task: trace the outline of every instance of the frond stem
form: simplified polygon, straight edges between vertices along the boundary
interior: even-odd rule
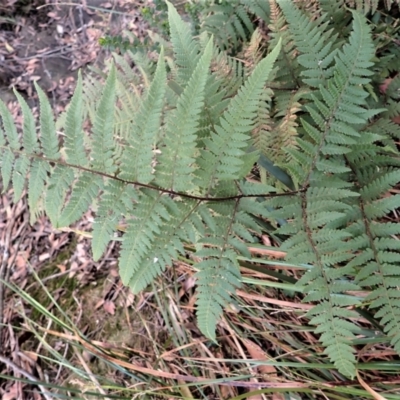
[[[56,160],[47,158],[39,154],[25,154],[23,151],[13,150],[13,152],[31,158],[36,158],[51,164],[51,163],[67,167],[76,169],[118,181],[127,184],[135,185],[140,187],[147,188],[151,190],[155,190],[161,193],[168,194],[172,196],[178,196],[189,199],[200,201],[215,202],[235,200],[239,200],[243,198],[249,198],[260,197],[271,198],[276,197],[289,196],[304,192],[308,188],[303,187],[298,190],[281,193],[271,193],[249,194],[241,194],[223,197],[218,197],[198,196],[163,188],[156,186],[135,181],[126,180],[104,172],[93,170],[89,168],[69,163],[62,160]],[[0,146],[0,148],[4,148],[7,146]]]

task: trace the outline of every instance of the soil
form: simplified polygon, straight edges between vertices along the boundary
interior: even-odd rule
[[[119,0],[110,1],[100,0],[90,0],[66,2],[49,0],[5,0],[5,5],[0,7],[0,99],[7,103],[15,99],[12,90],[13,86],[26,97],[30,106],[34,105],[33,81],[37,81],[48,94],[51,99],[56,113],[60,112],[72,94],[78,69],[91,65],[100,65],[109,52],[100,46],[98,40],[105,34],[117,35],[125,28],[137,28],[140,17],[140,9],[144,2]]]

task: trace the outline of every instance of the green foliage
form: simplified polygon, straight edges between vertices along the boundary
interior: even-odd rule
[[[130,49],[134,48],[134,45],[127,39],[122,37],[121,35],[113,36],[111,36],[107,35],[99,39],[99,44],[104,47],[111,51],[116,51],[114,50],[119,49],[121,53],[123,53]]]
[[[160,52],[156,66],[137,52],[127,51],[124,58],[115,54],[103,86],[94,77],[80,78],[68,109],[55,123],[46,95],[37,87],[40,105],[39,138],[32,113],[21,96],[16,94],[25,120],[20,138],[8,108],[0,101],[0,154],[3,191],[11,180],[16,200],[21,196],[27,177],[29,202],[34,216],[43,208],[55,226],[74,224],[95,202],[96,208],[92,246],[94,259],[100,258],[120,222],[126,225],[119,263],[121,281],[135,292],[142,290],[185,252],[185,245],[195,246],[193,257],[197,281],[197,313],[200,331],[216,342],[215,327],[232,294],[241,282],[237,254],[248,255],[247,244],[255,242],[268,224],[277,228],[272,233],[281,240],[289,262],[311,266],[297,282],[304,287],[305,301],[315,304],[307,314],[330,359],[343,375],[354,377],[356,370],[353,341],[363,331],[356,321],[357,309],[365,306],[382,327],[396,351],[400,353],[399,244],[400,224],[390,220],[389,215],[400,206],[400,197],[390,190],[399,182],[399,127],[390,120],[399,115],[398,100],[399,78],[393,79],[383,94],[378,86],[396,70],[397,44],[384,38],[375,1],[355,2],[353,11],[321,1],[302,8],[286,0],[261,2],[239,1],[203,2],[199,18],[202,34],[196,37],[171,4],[167,3],[170,40]],[[246,178],[256,162],[262,173],[263,183],[256,183]],[[269,42],[264,41],[260,30],[265,23],[269,28]],[[361,289],[370,293],[364,300],[352,294]],[[131,71],[130,62],[134,62],[140,75]],[[64,137],[62,146],[55,127]],[[391,21],[387,29],[395,33]]]
[[[269,5],[267,1],[261,0],[241,0],[231,1],[223,0],[212,2],[203,9],[200,25],[202,31],[206,31],[214,35],[217,45],[222,49],[234,52],[238,50],[243,43],[247,41],[249,37],[254,31],[253,16],[255,15],[267,23],[269,15]]]

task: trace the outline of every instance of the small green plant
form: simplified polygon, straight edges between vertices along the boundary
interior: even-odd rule
[[[360,12],[345,10],[346,26],[338,31],[336,20],[338,10],[321,1],[313,10],[297,8],[294,2],[270,1],[269,17],[270,41],[263,47],[260,32],[255,29],[249,47],[243,50],[243,61],[231,57],[215,45],[207,30],[195,39],[172,5],[168,3],[170,42],[160,53],[155,71],[147,62],[130,51],[126,54],[141,68],[142,80],[133,72],[125,58],[115,56],[104,86],[90,76],[85,82],[79,77],[76,91],[66,112],[57,120],[57,128],[64,135],[61,146],[49,103],[43,91],[37,86],[40,105],[40,140],[36,134],[35,120],[23,98],[16,92],[24,117],[22,140],[5,105],[0,103],[4,133],[0,134],[1,168],[4,190],[12,180],[15,201],[21,196],[27,177],[29,202],[33,214],[43,209],[57,227],[74,224],[94,202],[96,209],[92,246],[94,259],[100,258],[121,219],[126,224],[119,264],[121,280],[135,292],[145,289],[150,282],[185,251],[186,244],[194,245],[194,267],[197,271],[197,314],[200,330],[215,342],[215,327],[232,293],[241,283],[237,255],[249,255],[247,244],[257,241],[268,220],[290,261],[309,268],[298,283],[304,287],[305,300],[316,305],[306,314],[318,332],[326,353],[344,376],[355,376],[356,364],[352,342],[363,330],[354,320],[358,309],[366,308],[381,325],[396,351],[400,353],[399,244],[400,224],[386,217],[400,205],[400,196],[389,191],[399,180],[399,152],[396,141],[400,136],[400,130],[390,119],[399,113],[396,101],[400,81],[394,79],[384,97],[376,90],[384,71],[393,71],[397,64],[397,49],[390,40],[381,42],[371,23]],[[256,162],[263,171],[264,183],[254,182],[246,178]],[[370,292],[366,299],[354,296],[361,289]]]

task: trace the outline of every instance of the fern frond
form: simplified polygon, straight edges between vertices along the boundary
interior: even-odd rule
[[[334,44],[337,39],[337,35],[332,35],[332,32],[327,31],[329,21],[324,22],[324,17],[314,21],[310,20],[307,15],[302,13],[292,4],[284,0],[278,0],[278,4],[282,10],[289,25],[289,29],[296,44],[297,50],[303,53],[297,57],[298,63],[305,68],[300,74],[303,78],[304,82],[312,87],[317,87],[321,84],[323,84],[332,76],[333,70],[332,66],[336,52],[333,48]]]
[[[188,83],[191,76],[196,67],[200,51],[198,43],[193,38],[189,27],[181,18],[172,4],[167,1],[168,9],[168,15],[171,35],[170,39],[173,46],[176,62],[179,68],[177,74],[177,80],[179,84],[184,85]]]
[[[24,123],[23,124],[23,136],[22,140],[24,151],[27,154],[39,153],[39,147],[37,135],[36,130],[35,120],[31,110],[23,97],[14,89],[13,91],[20,105],[22,111]]]
[[[102,179],[97,175],[85,172],[82,172],[73,186],[70,198],[64,209],[63,209],[58,221],[59,226],[68,226],[77,221],[88,209],[94,199],[102,188]]]
[[[321,340],[325,347],[325,351],[334,362],[338,370],[350,377],[355,375],[355,365],[354,351],[351,347],[351,339],[358,328],[349,321],[354,316],[353,312],[344,307],[341,295],[344,291],[356,290],[357,285],[345,279],[352,267],[338,267],[351,261],[353,254],[346,235],[341,232],[346,225],[346,216],[349,209],[348,202],[359,195],[356,190],[348,190],[349,183],[339,177],[350,170],[343,157],[351,152],[351,143],[344,146],[337,145],[339,138],[343,137],[343,143],[347,143],[348,137],[360,136],[354,128],[357,123],[366,124],[372,112],[365,108],[367,94],[360,85],[369,83],[368,77],[372,75],[372,59],[374,52],[369,28],[364,18],[353,12],[353,30],[347,44],[336,54],[333,75],[324,86],[320,85],[322,99],[312,96],[314,105],[307,107],[314,124],[303,121],[306,136],[297,139],[298,149],[286,149],[292,158],[289,169],[305,192],[283,202],[277,198],[270,202],[271,207],[280,212],[271,212],[276,217],[294,220],[290,227],[284,225],[278,232],[294,235],[282,245],[288,252],[288,259],[294,259],[299,263],[312,263],[314,267],[300,279],[299,284],[304,285],[307,295],[305,301],[317,301],[322,302],[308,313],[311,318],[310,323],[318,325],[317,331],[322,333]],[[334,248],[326,239],[327,233],[335,243]],[[350,303],[357,304],[357,299],[349,299]]]
[[[11,150],[19,150],[18,136],[16,128],[11,114],[5,104],[4,104],[0,98],[0,113],[2,124],[0,124],[0,141],[1,149],[0,147],[1,165],[0,163],[1,170],[1,174],[3,182],[3,193],[7,190],[11,179],[15,158],[14,152]],[[4,127],[4,130],[1,128]],[[6,145],[9,144],[9,147]]]
[[[35,81],[34,85],[38,95],[40,106],[40,138],[41,146],[43,150],[44,156],[49,159],[54,160],[60,159],[61,155],[59,151],[59,141],[56,132],[53,111],[52,113],[52,108],[47,97],[43,91]]]
[[[138,112],[135,116],[135,122],[127,139],[127,144],[124,148],[121,160],[121,171],[119,175],[122,179],[133,181],[138,181],[144,183],[148,183],[152,181],[154,177],[152,164],[153,152],[157,138],[159,134],[165,89],[166,81],[166,74],[162,50],[159,59],[155,75],[147,94],[142,103]]]
[[[307,192],[284,201],[278,198],[272,200],[267,203],[276,210],[271,214],[276,218],[295,219],[294,223],[288,224],[277,230],[282,234],[292,234],[291,238],[283,243],[282,249],[288,251],[288,260],[296,260],[296,263],[312,263],[313,267],[300,279],[299,284],[305,286],[307,295],[303,301],[319,301],[319,305],[310,310],[307,314],[311,319],[310,324],[317,325],[316,331],[322,334],[320,339],[325,347],[325,351],[341,372],[349,376],[353,376],[355,372],[355,363],[354,350],[351,346],[351,339],[355,337],[354,333],[358,328],[348,320],[355,316],[354,312],[343,307],[358,303],[356,299],[352,298],[344,304],[341,300],[341,295],[344,291],[357,290],[357,285],[345,279],[350,269],[335,267],[339,263],[344,263],[352,258],[351,248],[346,242],[349,234],[343,234],[341,230],[329,227],[344,216],[348,206],[341,200],[353,192],[343,189],[336,189],[323,187],[319,188],[314,187],[307,190]],[[324,202],[329,202],[329,206],[325,207]]]
[[[223,50],[230,50],[237,49],[240,43],[246,40],[249,34],[250,36],[254,29],[253,24],[250,19],[246,8],[238,2],[225,3],[213,5],[206,10],[208,12],[203,17],[202,26],[202,30],[212,34],[218,47]]]
[[[193,189],[193,174],[196,168],[194,164],[197,151],[197,132],[200,114],[204,101],[205,91],[204,91],[212,55],[212,40],[211,38],[205,49],[204,53],[201,57],[194,72],[177,103],[175,112],[171,113],[166,125],[166,133],[164,138],[165,148],[158,159],[159,163],[156,169],[157,177],[157,183],[162,187],[171,189],[177,191],[189,191]]]
[[[79,72],[77,84],[75,91],[68,108],[66,112],[65,132],[65,146],[66,160],[71,164],[75,165],[86,166],[87,161],[83,139],[83,119],[84,115],[83,110],[83,103],[82,80],[81,73]]]
[[[4,127],[5,137],[6,137],[10,147],[14,150],[19,150],[20,146],[16,127],[11,114],[4,102],[0,98],[0,114],[2,121],[3,129]],[[1,141],[5,142],[5,138]]]
[[[258,240],[263,231],[278,226],[276,238],[290,261],[309,266],[299,281],[305,301],[316,303],[307,314],[329,357],[342,374],[352,378],[356,373],[353,340],[362,334],[354,308],[368,307],[383,327],[394,348],[400,353],[399,250],[400,225],[390,217],[400,206],[400,196],[394,192],[399,180],[399,127],[389,119],[399,114],[399,79],[395,78],[386,90],[374,91],[398,66],[399,51],[389,33],[397,29],[390,15],[388,24],[376,13],[370,26],[366,18],[344,7],[348,4],[363,11],[376,7],[376,0],[300,1],[276,1],[224,0],[205,5],[202,31],[216,29],[214,40],[236,52],[233,57],[213,46],[206,31],[195,39],[170,2],[168,3],[172,48],[165,40],[157,64],[142,51],[130,52],[105,64],[108,72],[93,69],[103,82],[89,76],[84,83],[79,75],[76,91],[67,110],[54,122],[49,101],[39,87],[40,135],[36,135],[35,120],[22,96],[16,94],[25,120],[20,136],[6,106],[0,102],[0,165],[3,188],[12,180],[15,201],[22,195],[27,177],[30,209],[36,216],[43,206],[55,226],[72,224],[95,203],[92,248],[95,260],[101,256],[121,221],[127,222],[119,265],[122,282],[136,292],[147,286],[190,247],[195,247],[194,267],[197,271],[197,315],[201,332],[216,341],[216,326],[225,306],[232,302],[232,295],[241,282],[237,255],[250,256],[248,244]],[[257,22],[262,30],[265,21],[270,27],[267,58],[260,60],[264,47],[257,29],[246,53],[246,43]],[[260,184],[247,176],[256,162],[262,166]],[[370,293],[364,300],[353,296],[352,292],[361,289]],[[66,137],[59,145],[58,131]],[[385,35],[379,29],[386,24]]]
[[[264,85],[272,68],[274,62],[280,51],[280,42],[274,49],[265,59],[260,62],[237,95],[232,100],[220,120],[220,125],[215,125],[215,133],[212,132],[210,138],[204,141],[208,149],[207,151],[202,151],[199,163],[200,168],[198,174],[200,186],[205,187],[209,190],[214,186],[216,180],[236,179],[243,163],[241,157],[245,156],[244,148],[248,146],[250,136],[249,135],[253,127],[253,121],[259,104],[258,103]]]
[[[92,251],[94,260],[98,260],[105,250],[107,245],[110,241],[114,232],[116,231],[116,226],[122,217],[128,215],[132,212],[134,205],[134,201],[138,201],[136,190],[130,185],[126,185],[119,181],[113,180],[107,180],[104,186],[103,191],[98,203],[98,208],[93,226],[92,239]]]
[[[31,211],[31,215],[35,218],[31,218],[31,223],[33,223],[36,216],[40,211],[38,206],[40,199],[44,198],[46,180],[50,171],[49,165],[45,161],[34,159],[32,162],[28,183],[28,204]]]
[[[15,159],[14,153],[8,148],[4,148],[6,149],[2,149],[1,156],[1,172],[3,187],[3,192],[5,192],[8,188],[11,178],[14,163]]]
[[[199,327],[204,335],[216,342],[215,330],[217,323],[221,316],[223,311],[223,307],[231,301],[229,294],[234,292],[236,288],[240,286],[240,277],[236,253],[230,249],[223,252],[219,251],[215,251],[214,256],[208,253],[208,259],[196,265],[200,270],[196,275],[198,282],[197,316]]]
[[[27,174],[29,170],[30,166],[30,159],[24,155],[22,155],[18,158],[17,158],[14,164],[12,179],[12,183],[14,188],[14,201],[17,202],[21,198],[24,188]]]
[[[116,73],[114,65],[113,65],[108,76],[104,89],[93,120],[93,136],[91,142],[91,154],[92,162],[91,162],[93,169],[99,171],[111,174],[116,170],[113,158],[113,153],[115,148],[114,135],[114,111],[116,96],[115,90],[116,82]]]
[[[131,285],[131,279],[134,277],[135,271],[139,269],[141,264],[148,256],[148,250],[150,249],[156,234],[160,232],[162,226],[166,224],[170,217],[165,207],[160,200],[162,194],[156,194],[150,191],[143,190],[142,194],[139,198],[138,203],[134,210],[134,217],[128,219],[126,231],[122,245],[121,253],[119,261],[119,267],[122,282],[126,285]]]
[[[196,252],[196,256],[201,257],[202,261],[196,264],[196,268],[199,270],[196,275],[198,281],[197,316],[200,330],[208,337],[214,341],[216,341],[215,331],[217,323],[223,311],[223,307],[231,301],[230,294],[234,292],[236,288],[240,286],[240,281],[239,267],[236,254],[231,248],[232,228],[236,215],[238,202],[234,202],[232,207],[220,208],[222,207],[212,207],[217,214],[214,218],[216,222],[216,230],[200,241],[205,245],[202,249]]]
[[[164,196],[161,201],[169,215],[168,222],[158,232],[154,232],[154,238],[149,244],[148,257],[142,260],[140,264],[135,270],[133,275],[130,280],[130,287],[135,294],[143,289],[168,266],[172,265],[173,260],[177,259],[179,255],[185,254],[183,242],[188,242],[190,238],[194,238],[196,229],[201,223],[195,211],[199,207],[199,202],[190,201],[178,205],[168,197]]]
[[[351,340],[355,338],[355,326],[346,319],[358,317],[356,312],[337,307],[332,307],[332,303],[324,301],[312,309],[308,314],[311,318],[310,323],[318,326],[315,330],[316,333],[321,333],[320,339],[325,347],[324,353],[329,355],[330,359],[334,362],[338,369],[340,371],[348,376],[353,376],[355,372],[354,363],[355,365],[354,349],[351,345]],[[353,305],[354,303],[348,304],[339,304],[344,306]],[[326,312],[328,308],[332,312]],[[351,290],[349,287],[345,289]]]
[[[358,201],[354,203],[352,211],[349,215],[347,221],[351,223],[348,228],[353,237],[351,244],[358,255],[348,264],[358,271],[356,281],[363,287],[373,289],[365,300],[371,309],[378,309],[374,316],[380,320],[382,325],[396,351],[400,353],[400,305],[398,291],[400,268],[400,256],[398,252],[398,241],[392,239],[393,232],[400,230],[400,224],[380,223],[378,230],[376,220],[384,217],[400,206],[400,195],[391,195],[381,198],[390,188],[398,183],[398,167],[392,167],[389,159],[387,159],[387,165],[379,168],[366,164],[360,170],[358,157],[355,164],[351,153],[348,157],[351,166],[358,169],[357,178],[360,194]]]
[[[45,212],[49,217],[52,223],[55,227],[59,227],[61,225],[58,222],[61,211],[65,201],[66,194],[68,191],[74,180],[74,171],[70,168],[61,165],[57,165],[52,172],[50,178],[47,183],[47,188],[45,198]]]

